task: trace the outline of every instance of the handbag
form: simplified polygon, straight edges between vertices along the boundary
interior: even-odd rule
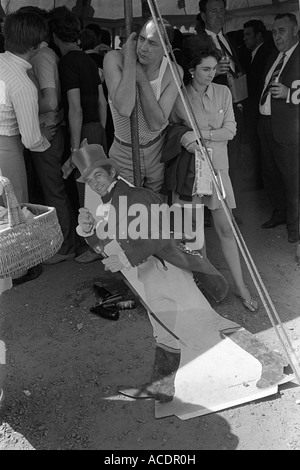
[[[227,76],[228,86],[231,91],[233,100],[233,103],[236,103],[245,100],[248,96],[247,78],[246,74],[242,74],[235,76],[231,75],[229,72]]]
[[[13,276],[42,262],[56,254],[60,248],[63,242],[63,235],[57,217],[55,208],[41,205],[27,203],[19,204],[16,197],[11,184],[8,178],[0,176],[0,184],[2,184],[4,189],[4,198],[8,212],[8,226],[0,231],[0,278]],[[33,214],[32,218],[27,220],[21,208],[26,207]]]

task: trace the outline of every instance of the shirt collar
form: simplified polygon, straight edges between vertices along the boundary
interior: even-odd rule
[[[206,33],[214,38],[217,38],[215,37],[219,36],[224,39],[225,39],[224,35],[222,30],[218,31],[220,32],[218,33],[217,34],[209,30],[205,29]]]
[[[210,83],[207,88],[204,94],[205,95],[210,99],[211,102],[213,98],[213,85]]]
[[[25,69],[28,69],[32,68],[31,64],[26,60],[6,50],[4,54],[11,60],[21,67]]]
[[[286,57],[290,58],[290,57],[296,48],[299,44],[299,41],[287,51],[285,52],[286,56]]]
[[[211,102],[213,98],[213,85],[211,84],[209,84],[203,96],[207,96],[210,100]],[[190,94],[190,96],[194,101],[199,95],[199,94],[195,88],[191,85],[190,86],[189,90]]]
[[[260,43],[251,53],[253,59],[256,54],[258,50],[264,43],[262,43],[264,42]]]
[[[205,31],[208,35],[214,37],[212,38],[216,38],[217,35],[215,35],[217,34],[209,30],[205,29]]]
[[[116,184],[117,184],[118,180],[116,180],[112,182],[108,189],[108,191],[109,193]]]

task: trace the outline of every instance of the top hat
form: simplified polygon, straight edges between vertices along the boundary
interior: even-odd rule
[[[74,152],[72,158],[72,163],[77,167],[81,174],[81,176],[76,180],[79,182],[85,183],[88,176],[95,168],[101,167],[106,165],[110,165],[114,168],[119,172],[120,170],[119,165],[114,160],[107,157],[104,151],[102,146],[98,144],[86,144]]]

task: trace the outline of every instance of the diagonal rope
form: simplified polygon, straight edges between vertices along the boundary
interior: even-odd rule
[[[215,173],[209,153],[200,129],[196,122],[196,119],[184,84],[180,77],[178,65],[170,43],[164,23],[156,0],[147,0],[150,11],[157,30],[175,82],[192,127],[195,134],[197,143],[210,169],[214,185],[219,199],[224,210],[238,245],[257,291],[267,313],[270,321],[283,348],[287,358],[294,371],[295,377],[300,385],[300,370],[299,361],[296,356],[296,352],[287,334],[268,292],[263,282],[236,222],[230,211],[226,201],[225,201]],[[161,20],[161,25],[164,32],[165,39],[159,27],[157,17]],[[272,315],[272,311],[277,323],[277,325]],[[169,59],[171,54],[173,62]],[[155,11],[154,4],[157,11],[157,16]]]

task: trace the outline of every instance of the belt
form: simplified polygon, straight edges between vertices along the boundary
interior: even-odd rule
[[[165,135],[166,131],[166,129],[164,129],[156,138],[152,140],[145,144],[140,144],[139,147],[142,148],[147,148],[151,146],[157,142]],[[117,142],[121,145],[128,147],[132,147],[132,144],[130,143],[125,142],[114,136],[114,140]]]
[[[263,120],[267,119],[271,119],[271,115],[264,115],[260,114],[260,119],[265,119]]]

